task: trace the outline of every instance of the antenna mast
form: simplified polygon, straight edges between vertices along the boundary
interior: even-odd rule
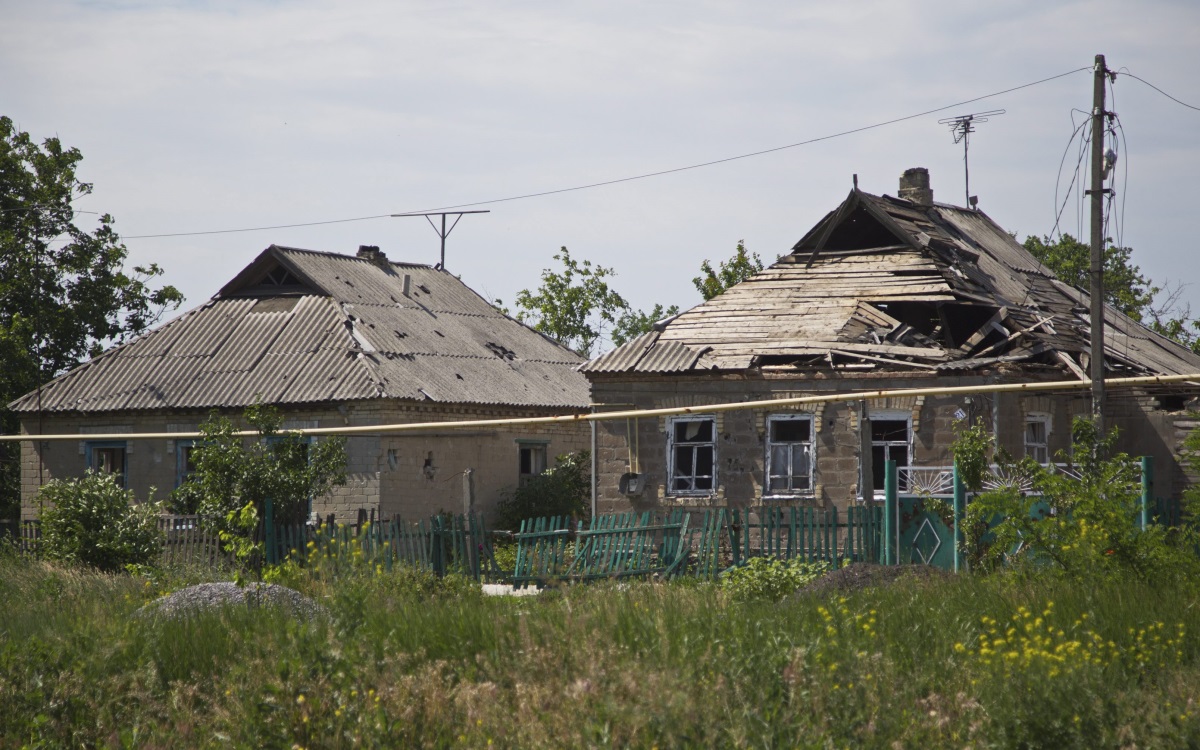
[[[441,245],[440,261],[437,267],[445,271],[445,253],[446,239],[465,214],[474,214],[489,213],[491,210],[470,210],[464,211],[423,212],[396,214],[390,216],[394,218],[401,217],[424,216],[440,237]],[[446,219],[447,215],[455,215],[456,219],[447,230]],[[440,229],[432,220],[432,216],[441,216]]]
[[[939,124],[944,124],[949,126],[953,136],[955,144],[962,143],[964,148],[964,166],[966,206],[974,208],[977,203],[977,198],[973,200],[969,188],[969,167],[968,158],[969,134],[975,131],[974,127],[975,123],[987,122],[990,117],[1006,114],[1006,110],[995,110],[985,112],[971,114],[938,120]]]

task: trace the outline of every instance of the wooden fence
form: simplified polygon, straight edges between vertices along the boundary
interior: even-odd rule
[[[874,505],[845,510],[771,506],[751,509],[718,509],[692,512],[677,510],[660,516],[649,512],[602,515],[593,518],[586,528],[569,517],[550,517],[525,520],[514,538],[518,546],[512,582],[518,586],[558,579],[571,580],[657,575],[667,576],[690,575],[712,579],[730,567],[742,565],[753,557],[769,557],[783,560],[824,561],[837,568],[846,561],[878,562],[882,540],[882,508]]]
[[[440,576],[452,572],[457,572],[479,580],[490,580],[499,577],[493,558],[491,539],[478,515],[453,515],[441,514],[415,523],[396,518],[345,525],[327,523],[315,526],[306,524],[260,526],[260,537],[265,543],[265,562],[273,564],[289,560],[300,565],[323,565],[323,569],[334,573],[366,566],[388,571],[401,564],[429,570]]]

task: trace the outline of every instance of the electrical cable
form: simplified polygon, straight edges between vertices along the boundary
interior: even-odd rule
[[[416,210],[333,220],[217,230],[160,233],[122,236],[123,240],[209,235],[271,230],[354,222],[390,217],[395,213],[427,213],[460,209],[565,193],[612,185],[702,168],[804,146],[899,123],[1035,86],[1084,71],[1091,71],[1093,66],[1086,66],[1052,76],[929,110],[794,143],[680,167],[656,171],[627,177],[564,188],[473,202]]]
[[[1057,231],[1059,239],[1061,239],[1060,222],[1067,203],[1071,198],[1076,181],[1079,177],[1081,164],[1086,150],[1086,145],[1090,143],[1091,136],[1090,132],[1080,141],[1080,151],[1071,181],[1067,188],[1061,207],[1057,211],[1055,222],[1050,234],[1052,237]],[[1071,144],[1075,140],[1075,136],[1084,126],[1089,124],[1090,120],[1084,120],[1076,129],[1064,152],[1063,162]],[[1055,201],[1057,205],[1058,193],[1058,188],[1056,183]],[[1059,174],[1061,179],[1062,162],[1060,164]]]
[[[1193,110],[1200,111],[1200,107],[1194,106],[1180,100],[1164,91],[1160,88],[1149,82],[1129,72],[1122,73],[1118,72],[1118,75],[1124,75],[1140,82],[1159,92],[1161,94],[1175,102],[1183,106]]]

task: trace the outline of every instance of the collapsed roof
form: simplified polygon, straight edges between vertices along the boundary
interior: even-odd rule
[[[583,365],[584,373],[684,373],[710,370],[733,371],[755,368],[797,370],[976,371],[1010,363],[1029,369],[1057,370],[1069,377],[1088,380],[1090,349],[1089,295],[1057,279],[1019,243],[981,211],[933,203],[931,190],[913,200],[868,194],[856,189],[775,264],[714,298],[656,326],[654,330]],[[1200,356],[1109,307],[1105,307],[1105,368],[1113,377],[1200,372]]]
[[[377,248],[365,248],[355,257],[271,245],[204,305],[63,375],[10,405],[17,412],[92,412],[178,408],[245,407],[258,400],[278,404],[380,399],[581,409],[589,403],[587,381],[575,369],[583,359],[561,345],[506,316],[451,274],[425,265],[389,262]]]

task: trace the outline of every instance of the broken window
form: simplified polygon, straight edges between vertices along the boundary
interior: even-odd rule
[[[810,415],[771,415],[767,421],[766,464],[766,495],[785,495],[811,493],[813,489],[812,475],[813,457],[813,421]]]
[[[126,465],[127,445],[123,440],[119,442],[86,442],[88,469],[97,473],[110,474],[114,475],[119,486],[126,487]]]
[[[534,477],[543,473],[547,467],[547,446],[545,442],[534,442],[518,441],[519,453],[518,482],[520,486],[524,486]]]
[[[668,427],[668,490],[673,494],[711,494],[716,485],[716,440],[715,417],[677,417],[670,420]]]
[[[1050,457],[1048,445],[1048,438],[1050,431],[1050,416],[1045,414],[1030,414],[1026,416],[1024,430],[1024,444],[1025,456],[1032,458],[1038,463],[1044,465],[1049,463]]]
[[[910,466],[910,420],[906,418],[877,418],[873,416],[870,421],[872,456],[872,464],[873,486],[877,492],[882,492],[885,483],[886,461],[895,461],[898,468]],[[904,483],[902,479],[900,489],[904,489]]]

